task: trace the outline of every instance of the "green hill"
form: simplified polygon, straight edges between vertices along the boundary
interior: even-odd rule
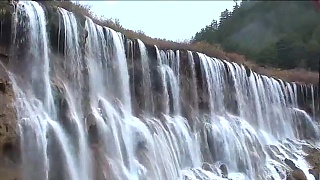
[[[320,47],[320,12],[314,1],[242,1],[239,6],[235,6],[232,12],[227,11],[222,12],[219,22],[215,20],[209,25],[204,28],[193,37],[193,41],[197,42],[202,41],[212,44],[220,44],[225,51],[232,52],[236,52],[242,54],[258,63],[286,69],[292,69],[297,67],[315,71],[319,69]]]

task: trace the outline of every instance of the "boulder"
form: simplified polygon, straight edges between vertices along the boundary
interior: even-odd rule
[[[314,169],[310,169],[308,170],[309,174],[313,175],[315,178],[315,180],[319,180],[320,172],[318,170]]]
[[[202,169],[203,169],[210,172],[214,172],[212,165],[206,162],[202,163]]]
[[[225,164],[221,164],[219,168],[221,171],[223,179],[224,178],[228,178],[228,170],[226,165]]]
[[[304,172],[295,165],[293,161],[286,158],[284,161],[292,170],[291,172],[290,170],[287,176],[287,180],[307,180],[307,178]]]
[[[307,180],[307,178],[303,171],[300,169],[296,169],[290,173],[291,177],[292,180]]]

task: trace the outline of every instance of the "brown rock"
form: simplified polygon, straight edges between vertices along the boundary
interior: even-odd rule
[[[316,148],[310,147],[312,148],[308,147],[310,148],[304,148],[305,152],[309,154],[304,158],[308,161],[308,163],[314,168],[310,169],[309,168],[309,173],[313,175],[314,176],[316,180],[319,180],[320,170],[320,150]]]
[[[307,180],[307,178],[303,171],[296,166],[292,160],[286,158],[284,161],[293,171],[290,171],[287,176],[287,180]]]
[[[307,180],[307,178],[303,171],[301,169],[297,169],[291,172],[291,176],[292,180]]]
[[[1,180],[8,180],[17,179],[15,180],[21,179],[21,175],[19,167],[20,163],[20,146],[18,133],[17,126],[17,119],[15,110],[14,105],[14,95],[12,85],[4,67],[0,63],[0,174]]]
[[[317,151],[320,151],[314,147],[311,147],[313,146],[303,144],[302,146],[302,150],[307,153],[309,153],[307,154],[313,153]]]

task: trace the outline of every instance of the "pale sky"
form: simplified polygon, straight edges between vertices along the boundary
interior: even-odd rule
[[[175,41],[189,39],[202,28],[210,24],[213,19],[219,20],[220,13],[226,9],[232,10],[232,7],[236,4],[230,0],[228,1],[78,1],[82,4],[90,5],[92,12],[98,16],[104,16],[107,18],[115,18],[119,19],[121,25],[125,28],[132,30],[142,30],[147,35],[154,38],[163,38]]]

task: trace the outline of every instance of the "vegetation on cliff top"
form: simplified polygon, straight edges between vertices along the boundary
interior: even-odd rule
[[[222,12],[219,21],[213,20],[211,24],[201,29],[201,31],[196,33],[193,39],[194,42],[206,42],[210,44],[219,44],[228,52],[236,52],[242,54],[258,63],[262,65],[269,65],[286,69],[301,68],[314,71],[318,71],[320,54],[320,11],[316,3],[312,1],[242,1],[240,5],[236,4],[232,12],[226,10]]]
[[[74,13],[80,15],[84,15],[89,17],[96,23],[102,26],[110,27],[111,28],[122,33],[127,37],[131,39],[139,38],[140,39],[147,44],[159,46],[162,49],[173,49],[188,50],[195,51],[207,54],[209,56],[227,60],[235,62],[239,64],[243,64],[254,71],[261,74],[282,79],[286,81],[293,81],[307,83],[317,84],[319,81],[319,73],[312,72],[305,70],[301,69],[283,70],[276,68],[261,66],[250,60],[244,56],[230,51],[228,52],[224,51],[221,46],[216,44],[210,43],[203,41],[195,41],[175,42],[167,40],[155,38],[152,38],[146,35],[141,31],[133,31],[125,28],[121,25],[119,21],[105,18],[106,17],[97,17],[90,9],[90,7],[77,3],[66,0],[64,1],[38,1],[48,6],[52,6],[61,7]],[[3,9],[3,7],[8,6],[2,2],[0,4],[0,8]]]

